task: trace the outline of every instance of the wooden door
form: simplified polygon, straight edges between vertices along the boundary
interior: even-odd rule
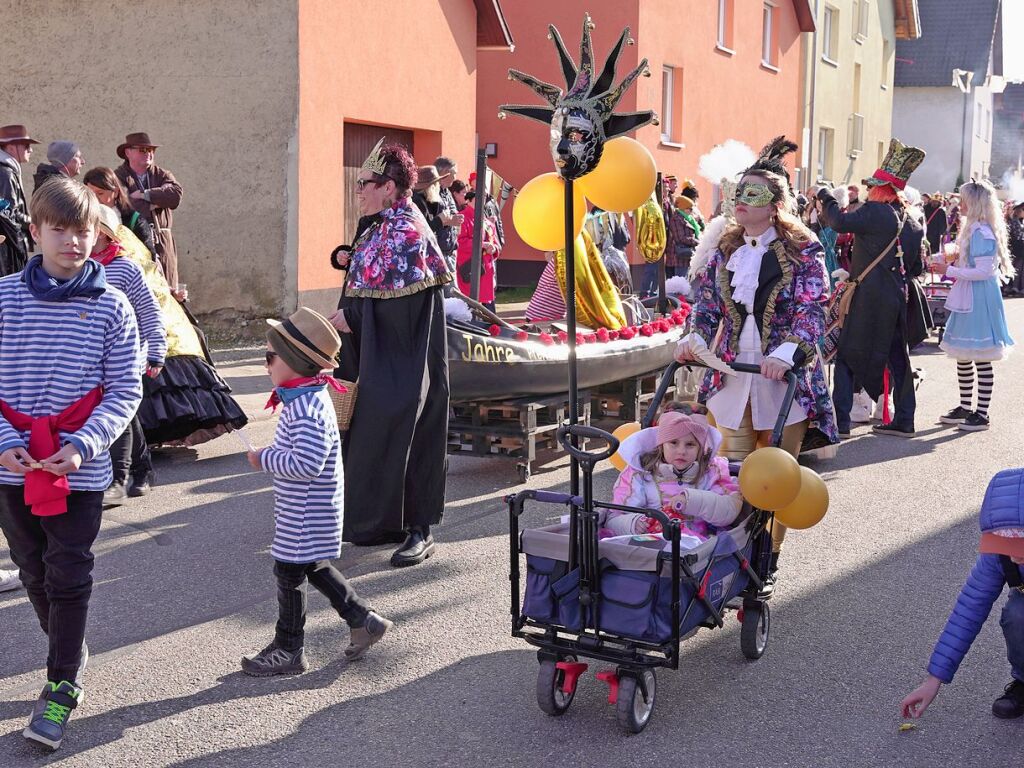
[[[343,176],[345,207],[344,217],[344,234],[346,243],[351,243],[355,233],[359,216],[355,185],[360,167],[383,135],[387,142],[393,142],[405,146],[411,153],[414,149],[412,131],[379,126],[354,123],[344,123],[344,143]]]

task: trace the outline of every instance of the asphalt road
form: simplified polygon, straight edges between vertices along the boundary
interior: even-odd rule
[[[348,665],[342,655],[348,632],[320,595],[311,596],[307,643],[311,672],[297,678],[253,679],[239,672],[239,656],[264,646],[272,636],[276,605],[269,547],[273,527],[268,476],[251,473],[237,442],[228,435],[195,450],[164,451],[158,458],[158,487],[151,496],[107,513],[99,540],[88,639],[93,655],[84,681],[89,697],[73,717],[64,748],[51,756],[22,739],[21,729],[43,679],[46,646],[23,590],[0,595],[0,767],[52,764],[93,768],[367,765],[854,766],[1020,766],[1024,721],[996,721],[988,708],[1010,677],[995,613],[951,686],[946,686],[916,730],[899,732],[898,701],[922,679],[925,661],[975,555],[976,513],[988,478],[997,470],[1020,464],[1024,361],[1020,354],[997,368],[992,430],[970,435],[936,424],[938,415],[956,404],[955,366],[930,343],[913,359],[927,374],[919,393],[918,437],[911,441],[874,437],[862,426],[833,460],[816,464],[831,488],[831,512],[821,525],[788,538],[768,649],[761,661],[748,663],[740,653],[738,623],[731,617],[724,630],[704,631],[684,643],[679,672],[659,671],[658,703],[650,727],[638,737],[620,733],[603,685],[587,675],[569,712],[562,719],[544,716],[535,704],[536,655],[509,634],[505,493],[515,488],[515,468],[503,462],[461,458],[451,462],[446,520],[437,530],[438,554],[422,566],[399,571],[388,567],[390,548],[345,548],[340,563],[360,591],[397,626],[365,659]],[[269,442],[274,422],[261,412],[268,383],[257,359],[225,363],[221,369],[256,420],[249,432],[258,444]],[[535,472],[530,487],[564,490],[569,476],[564,461]],[[1024,328],[1024,300],[1007,305],[1012,328]],[[562,510],[537,508],[526,514],[528,524],[541,524]],[[609,490],[615,472],[607,467],[597,479],[602,494]],[[0,537],[0,567],[10,566],[6,544]]]

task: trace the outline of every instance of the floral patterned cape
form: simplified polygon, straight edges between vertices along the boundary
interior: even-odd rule
[[[831,398],[818,349],[825,332],[825,314],[829,295],[822,246],[815,240],[798,253],[788,253],[782,240],[775,240],[763,258],[776,258],[782,274],[771,289],[763,315],[761,331],[762,353],[767,356],[785,341],[794,342],[806,358],[797,370],[798,380],[796,400],[809,416],[808,432],[818,430],[832,445],[839,442]],[[728,258],[717,248],[705,268],[698,276],[695,285],[696,299],[692,316],[693,328],[723,361],[734,362],[737,356],[743,317],[732,296],[731,275],[727,268]],[[704,402],[723,388],[723,374],[708,370],[699,393],[700,402]]]
[[[427,221],[409,197],[403,197],[381,212],[380,220],[368,228],[353,245],[345,292],[347,296],[384,299],[406,296],[428,288],[450,282],[453,278]]]

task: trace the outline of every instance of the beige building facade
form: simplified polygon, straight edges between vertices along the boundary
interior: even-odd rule
[[[183,198],[173,220],[181,280],[188,285],[191,308],[205,320],[231,331],[247,320],[290,313],[300,303],[326,312],[336,307],[343,274],[328,266],[331,249],[350,238],[357,214],[353,184],[361,162],[380,135],[405,144],[423,165],[443,153],[458,161],[463,178],[472,170],[475,136],[477,51],[495,48],[508,51],[513,44],[497,0],[395,0],[385,5],[361,0],[113,0],[85,3],[66,0],[16,0],[0,25],[3,71],[0,89],[0,124],[23,123],[41,143],[24,172],[28,189],[37,163],[46,161],[46,144],[62,138],[80,144],[87,168],[120,164],[114,150],[129,132],[146,131],[157,145],[156,164],[172,172],[183,187]]]
[[[833,185],[858,184],[876,169],[884,156],[892,132],[894,57],[896,39],[920,35],[916,0],[815,0],[816,30],[805,50],[805,78],[804,121],[801,164],[803,187],[818,181]]]

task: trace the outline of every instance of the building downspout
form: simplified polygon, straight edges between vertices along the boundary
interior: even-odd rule
[[[956,184],[957,191],[959,191],[959,187],[966,178],[964,171],[964,163],[965,145],[967,133],[967,127],[966,123],[967,111],[968,97],[970,93],[970,88],[964,92],[962,116],[961,147],[960,159]]]
[[[813,151],[815,138],[814,131],[816,84],[816,77],[818,65],[817,46],[818,31],[820,27],[819,20],[819,0],[815,0],[814,11],[815,29],[811,37],[810,63],[811,69],[807,132],[806,151],[807,162],[806,166],[805,185],[807,186],[818,181],[817,177],[812,177],[811,170],[815,163]]]

